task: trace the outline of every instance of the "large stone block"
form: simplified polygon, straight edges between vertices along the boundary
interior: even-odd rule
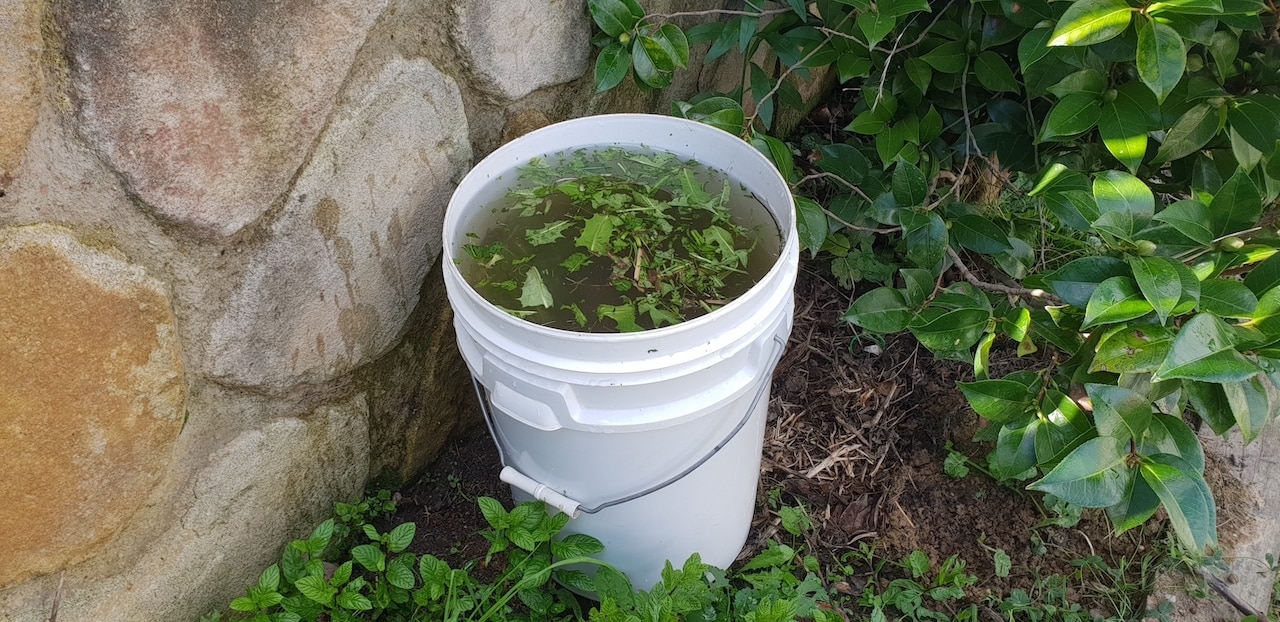
[[[14,170],[20,162],[32,128],[36,122],[42,84],[39,60],[43,47],[40,29],[40,21],[45,2],[38,0],[0,0],[0,77],[0,110],[5,111],[0,116],[0,191],[4,190],[11,181]]]
[[[579,78],[587,71],[590,54],[591,21],[584,0],[506,0],[502,2],[487,0],[459,0],[454,7],[456,20],[452,33],[456,46],[466,61],[477,87],[493,95],[511,100],[518,99],[540,88],[563,83]]]
[[[110,254],[80,245],[67,231],[47,225],[0,230],[0,500],[0,587],[92,557],[120,531],[164,474],[183,420],[185,387],[175,320],[164,288],[138,268]]]
[[[226,313],[213,324],[207,365],[211,374],[233,384],[279,389],[301,382],[323,382],[385,353],[397,340],[418,300],[419,285],[440,248],[439,235],[444,209],[456,181],[470,161],[471,154],[460,94],[454,82],[426,61],[394,59],[376,76],[356,88],[327,130],[268,239],[257,252]]]
[[[282,195],[332,111],[335,96],[372,24],[386,5],[386,0],[289,0],[209,3],[198,0],[70,0],[59,4],[58,18],[66,34],[80,131],[122,176],[137,196],[165,218],[210,234],[229,235],[256,219]]]

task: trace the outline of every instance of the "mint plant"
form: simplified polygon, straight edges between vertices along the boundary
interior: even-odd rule
[[[1280,377],[1280,242],[1271,210],[1280,191],[1280,54],[1274,6],[1258,0],[1079,0],[1059,2],[1040,0],[884,0],[748,1],[745,11],[701,11],[707,21],[678,36],[671,14],[648,14],[635,0],[594,0],[588,4],[600,28],[596,86],[606,90],[632,75],[643,88],[662,88],[686,62],[682,41],[711,60],[734,51],[745,57],[742,81],[730,92],[700,94],[671,111],[737,133],[773,159],[795,190],[800,242],[840,280],[872,282],[851,304],[844,319],[873,340],[906,331],[936,356],[972,363],[975,379],[960,386],[973,409],[990,423],[980,437],[994,442],[988,471],[1077,506],[1104,509],[1119,532],[1140,525],[1163,508],[1181,544],[1197,552],[1216,542],[1216,515],[1199,440],[1190,422],[1252,441],[1277,412],[1274,396]],[[791,80],[811,77],[822,70],[859,95],[850,122],[823,144],[789,145],[771,134],[779,110],[801,105]],[[1026,369],[993,378],[989,361],[998,347],[1037,357]]]

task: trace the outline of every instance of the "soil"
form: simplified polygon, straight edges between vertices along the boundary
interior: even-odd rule
[[[1042,496],[996,482],[974,467],[966,478],[953,478],[942,470],[949,444],[981,466],[990,445],[971,441],[980,424],[954,383],[971,379],[968,365],[935,359],[904,334],[882,345],[856,340],[854,328],[840,321],[852,295],[805,266],[798,280],[796,321],[789,346],[774,375],[755,522],[740,561],[758,553],[771,538],[803,545],[835,569],[848,552],[873,544],[879,557],[896,560],[918,549],[929,555],[935,569],[949,556],[957,555],[980,581],[967,592],[973,600],[1019,588],[1035,594],[1037,579],[1054,574],[1083,577],[1077,584],[1091,585],[1089,573],[1119,573],[1116,580],[1098,582],[1097,594],[1080,588],[1067,596],[1095,613],[1108,615],[1134,607],[1143,612],[1143,592],[1116,594],[1106,585],[1142,583],[1143,563],[1164,539],[1160,522],[1115,537],[1101,511],[1087,511],[1077,525],[1063,528],[1046,524],[1056,515],[1041,506]],[[484,556],[488,543],[475,534],[486,526],[474,499],[490,495],[510,505],[510,490],[498,480],[499,463],[496,451],[482,423],[449,443],[421,481],[399,492],[396,521],[416,521],[419,534],[412,551],[428,552],[458,564]],[[770,490],[780,503],[806,507],[816,527],[800,543],[784,531],[768,500]],[[992,553],[1001,548],[1011,557],[1012,570],[1007,578],[997,578]],[[858,596],[857,575],[868,568],[852,568],[847,581],[833,581],[833,589]],[[1011,352],[993,351],[993,365],[1017,365]]]

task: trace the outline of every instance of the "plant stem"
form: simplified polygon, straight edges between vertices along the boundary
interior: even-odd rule
[[[962,275],[969,283],[982,290],[1027,298],[1050,304],[1055,304],[1061,302],[1057,297],[1043,290],[1014,287],[982,281],[969,270],[960,257],[954,250],[948,247],[947,252]]]

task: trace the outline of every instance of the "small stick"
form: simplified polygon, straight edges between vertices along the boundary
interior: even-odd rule
[[[59,583],[55,593],[50,613],[49,622],[57,622],[59,606],[62,596],[65,577],[65,570],[60,575]]]
[[[1198,572],[1206,581],[1209,586],[1242,614],[1248,616],[1255,616],[1259,622],[1270,622],[1266,612],[1257,610],[1234,594],[1230,590],[1223,581],[1203,567],[1199,567]]]

